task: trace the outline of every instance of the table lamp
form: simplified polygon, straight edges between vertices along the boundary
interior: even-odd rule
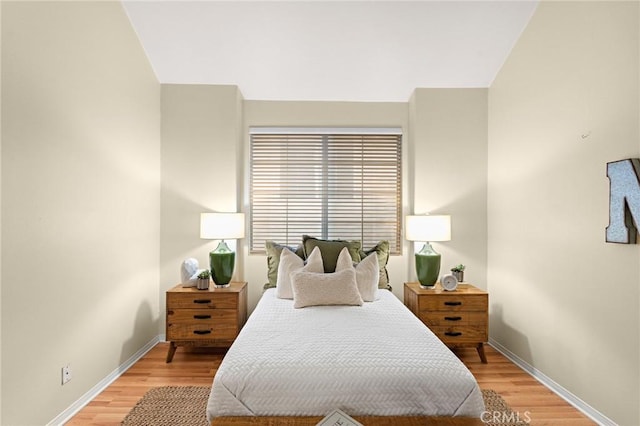
[[[421,250],[415,254],[416,271],[418,280],[423,288],[432,288],[435,284],[439,276],[441,261],[441,255],[434,250],[430,243],[436,241],[449,241],[451,238],[451,221],[449,215],[417,215],[413,216],[406,216],[405,225],[405,236],[407,240],[421,242],[425,243]]]
[[[211,276],[217,287],[224,287],[228,286],[233,274],[235,263],[235,252],[230,249],[224,240],[227,239],[237,239],[244,238],[245,234],[245,218],[244,213],[202,213],[200,224],[200,239],[208,239],[221,240],[217,248],[209,253]]]

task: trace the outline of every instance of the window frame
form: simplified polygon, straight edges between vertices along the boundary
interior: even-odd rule
[[[374,245],[381,239],[389,240],[392,255],[401,255],[403,250],[402,237],[403,159],[403,130],[398,127],[249,127],[249,134],[249,232],[249,253],[254,254],[264,253],[264,241],[273,240],[281,244],[294,245],[300,244],[302,233],[325,239],[353,239],[362,240],[364,250]],[[276,235],[269,237],[264,232],[257,237],[254,227],[256,216],[256,198],[254,165],[260,161],[264,164],[268,164],[265,160],[255,160],[254,137],[262,144],[264,138],[276,139],[275,143],[286,144],[285,140],[299,138],[298,147],[308,138],[316,143],[318,138],[322,138],[322,192],[322,217],[320,221],[321,230],[313,229],[291,233],[297,237],[294,243],[290,240],[288,218],[284,222],[284,241]],[[331,162],[336,160],[330,158],[338,149],[334,145],[342,137],[344,145],[355,142],[359,137],[360,143],[353,146],[363,150],[360,154],[350,156],[359,159],[353,160],[363,175],[355,183],[361,185],[360,191],[353,192],[363,200],[367,198],[367,206],[374,205],[363,185],[372,185],[374,180],[389,185],[393,184],[393,191],[385,187],[383,203],[393,199],[393,207],[384,205],[381,210],[379,223],[387,225],[392,231],[387,233],[386,237],[373,240],[378,231],[368,231],[364,229],[367,222],[371,228],[378,222],[374,220],[365,220],[365,213],[361,212],[358,219],[360,226],[360,237],[334,235],[330,235],[331,220],[328,210],[331,203],[335,204],[337,192],[326,187],[329,181],[343,183],[348,182],[348,178],[332,178],[327,168],[328,164],[340,173],[352,166],[340,156],[345,165],[343,169]],[[379,167],[384,179],[372,178],[372,167]],[[309,150],[309,155],[319,153],[317,147]],[[348,219],[344,225],[351,233],[355,227],[349,228]],[[280,182],[291,184],[291,179],[283,178]],[[284,175],[288,173],[289,162],[286,162]],[[287,211],[291,199],[287,198],[285,202]],[[376,156],[374,161],[366,158],[371,155]],[[382,148],[374,149],[378,142]],[[347,210],[352,214],[355,209]],[[310,178],[306,183],[314,181]],[[393,197],[388,196],[392,191]]]

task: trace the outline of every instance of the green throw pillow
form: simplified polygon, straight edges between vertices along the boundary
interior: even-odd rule
[[[305,256],[305,258],[308,257],[312,250],[316,247],[318,247],[322,256],[324,269],[325,273],[331,273],[335,272],[337,260],[341,250],[345,247],[347,247],[353,261],[357,263],[361,260],[360,254],[361,248],[361,243],[358,241],[334,240],[322,240],[307,235],[303,235],[302,239]]]
[[[367,250],[360,250],[360,256],[362,260],[367,256],[375,253],[378,257],[379,269],[380,267],[379,277],[378,288],[383,289],[390,289],[388,272],[386,268],[389,258],[389,241],[381,241],[372,248]]]
[[[302,246],[295,247],[291,247],[277,243],[273,241],[267,240],[265,243],[265,248],[267,256],[268,272],[268,283],[264,284],[264,289],[272,288],[276,288],[278,268],[280,260],[281,251],[286,247],[304,260],[304,251]]]

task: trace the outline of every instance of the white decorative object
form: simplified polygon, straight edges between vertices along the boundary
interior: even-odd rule
[[[188,258],[182,262],[180,271],[181,275],[181,284],[186,287],[193,287],[197,286],[198,274],[203,271],[199,269],[199,262],[194,258]]]
[[[456,290],[458,285],[458,281],[456,277],[452,274],[445,274],[441,279],[441,284],[444,290],[451,291],[452,291]]]

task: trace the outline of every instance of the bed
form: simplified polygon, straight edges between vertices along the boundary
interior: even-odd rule
[[[239,416],[293,416],[301,419],[307,416],[323,416],[338,408],[352,416],[397,416],[464,417],[478,419],[484,410],[482,395],[473,375],[452,352],[389,291],[379,289],[375,301],[358,306],[314,306],[294,310],[293,300],[276,298],[276,289],[267,289],[218,369],[214,379],[207,407],[208,421]]]

